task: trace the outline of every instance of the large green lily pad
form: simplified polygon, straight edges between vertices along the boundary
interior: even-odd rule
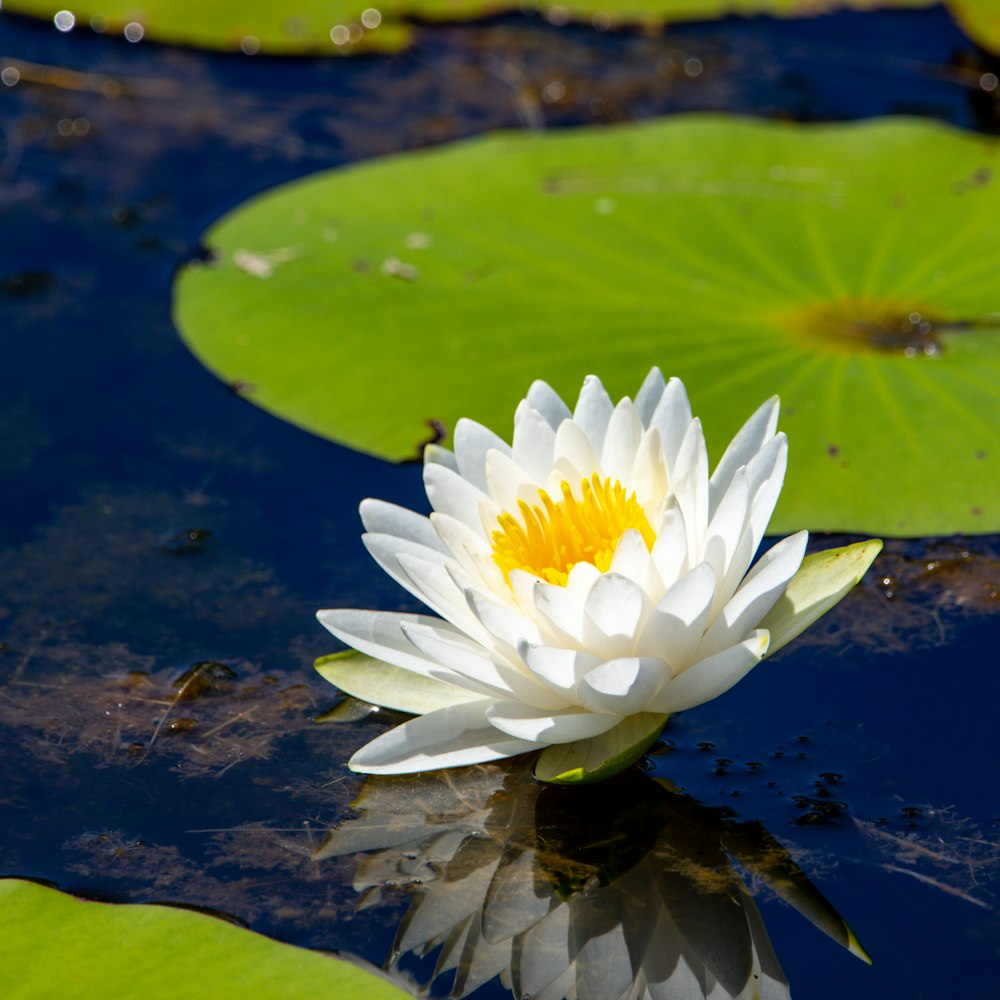
[[[101,31],[174,43],[255,53],[300,53],[394,51],[406,45],[410,36],[409,19],[425,21],[464,20],[523,8],[516,0],[298,0],[290,5],[253,0],[235,4],[222,0],[88,0],[71,6],[73,21],[67,20],[65,4],[51,0],[8,0],[3,9],[50,19],[60,16],[64,31],[72,24]],[[626,25],[653,27],[673,21],[712,19],[730,14],[788,16],[811,16],[846,8],[864,10],[882,7],[917,8],[931,6],[936,0],[564,0],[537,0],[538,12],[555,21],[591,21],[602,28]],[[980,44],[1000,48],[1000,18],[993,0],[951,0],[950,6],[959,22]]]
[[[651,364],[684,379],[715,459],[748,414],[773,392],[782,396],[782,424],[791,441],[790,472],[773,526],[907,535],[1000,531],[1000,194],[997,141],[914,120],[888,120],[844,126],[800,126],[691,115],[665,122],[538,135],[504,134],[332,171],[270,192],[240,207],[206,234],[218,261],[182,270],[176,288],[175,321],[195,355],[246,398],[311,431],[391,460],[415,458],[421,443],[465,414],[509,435],[514,405],[534,378],[544,378],[571,400],[587,372],[599,373],[614,396],[634,393]]]
[[[76,1000],[103,1000],[108,997],[165,1000],[253,996],[256,1000],[308,1000],[318,997],[349,997],[355,1000],[402,1000],[411,995],[382,976],[340,959],[275,942],[211,916],[182,909],[148,905],[125,906],[83,901],[31,882],[0,879],[0,959],[6,1000],[42,1000],[53,997],[72,997]]]

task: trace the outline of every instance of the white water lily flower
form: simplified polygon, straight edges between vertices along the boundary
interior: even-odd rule
[[[787,441],[777,430],[778,399],[766,401],[738,432],[711,476],[700,420],[693,418],[684,385],[653,368],[635,398],[613,403],[597,377],[587,377],[572,413],[550,386],[537,380],[515,412],[512,446],[478,423],[460,419],[454,431],[454,452],[431,446],[425,454],[424,481],[433,512],[429,518],[376,499],[361,503],[365,545],[382,568],[439,616],[355,610],[324,610],[317,617],[335,636],[362,653],[434,682],[436,708],[379,736],[351,758],[350,768],[367,773],[402,773],[488,761],[542,748],[604,738],[600,753],[611,756],[620,745],[609,738],[638,717],[652,731],[639,749],[644,750],[670,713],[691,708],[727,692],[768,652],[771,634],[763,624],[802,564],[808,535],[804,530],[777,543],[750,568],[780,492],[786,468]],[[823,570],[821,584],[787,607],[775,622],[782,646],[835,602],[854,584]],[[365,698],[365,680],[354,688],[337,677],[337,686]]]

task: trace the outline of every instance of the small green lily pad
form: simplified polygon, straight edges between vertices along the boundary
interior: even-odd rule
[[[669,714],[639,713],[628,717],[612,729],[596,737],[571,743],[552,745],[542,751],[534,767],[534,776],[541,781],[554,784],[580,784],[601,781],[629,768],[644,755],[662,732]]]
[[[150,1000],[251,997],[255,1000],[312,1000],[317,997],[349,997],[355,1000],[401,1000],[411,995],[382,975],[341,959],[276,942],[214,917],[188,910],[152,905],[117,905],[83,901],[35,883],[2,878],[0,882],[0,962],[5,1000],[46,1000],[53,997],[71,997],[75,1000],[104,1000],[111,997]]]
[[[634,393],[652,363],[685,380],[715,459],[752,409],[777,391],[791,444],[789,473],[772,529],[782,533],[802,527],[903,536],[1000,531],[1000,191],[997,141],[925,122],[894,120],[835,126],[796,126],[713,116],[688,116],[663,122],[535,135],[503,134],[323,173],[250,200],[207,233],[218,262],[186,267],[177,278],[175,318],[185,340],[202,362],[255,403],[309,430],[388,459],[416,458],[422,444],[466,415],[508,435],[515,404],[534,378],[544,378],[572,400],[585,374],[598,372],[614,396]]]

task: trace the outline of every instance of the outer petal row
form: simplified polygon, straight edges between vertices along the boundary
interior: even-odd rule
[[[458,766],[495,760],[538,749],[545,744],[506,735],[493,726],[486,718],[486,711],[493,703],[492,698],[439,709],[426,715],[416,717],[384,733],[358,751],[349,762],[351,769],[365,773],[394,774]]]

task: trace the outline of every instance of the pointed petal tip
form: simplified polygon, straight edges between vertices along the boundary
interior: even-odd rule
[[[345,609],[321,609],[316,612],[317,619],[326,629],[331,629],[331,624],[339,613]]]
[[[424,466],[433,465],[441,465],[452,467],[454,463],[454,457],[453,452],[449,449],[437,444],[427,444],[423,449],[423,454]]]
[[[381,765],[373,763],[367,764],[360,759],[367,747],[362,747],[348,762],[348,769],[354,773],[366,775],[397,775],[418,773],[423,770],[432,770],[434,766],[422,767],[411,762],[403,762],[385,765]]]
[[[845,925],[848,940],[846,947],[849,952],[870,966],[874,964],[871,956],[863,946],[851,928]]]

